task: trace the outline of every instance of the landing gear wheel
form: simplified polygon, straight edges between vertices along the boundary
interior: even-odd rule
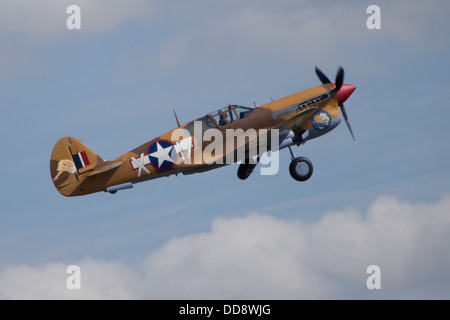
[[[312,175],[313,171],[313,166],[310,160],[306,158],[302,157],[298,157],[298,158],[293,159],[289,167],[290,175],[291,173],[292,178],[298,181],[305,181],[309,179]]]
[[[247,179],[250,176],[257,164],[242,163],[239,167],[238,170],[237,174],[240,179],[243,180]]]

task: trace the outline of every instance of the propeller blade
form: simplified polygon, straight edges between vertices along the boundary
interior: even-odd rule
[[[339,91],[343,83],[344,75],[344,70],[340,65],[338,72],[336,76],[336,82],[335,80],[336,88],[336,92]]]
[[[353,139],[355,144],[357,143],[352,130],[350,124],[343,102],[352,94],[356,87],[352,85],[343,85],[344,77],[344,69],[340,65],[337,73],[335,83],[331,85],[335,88],[329,92],[332,94],[336,94],[339,106],[348,128]],[[325,74],[316,66],[315,69],[316,74],[323,84],[331,84],[331,82]]]
[[[357,143],[357,142],[352,131],[350,124],[345,108],[343,104],[340,104],[341,112],[346,122],[348,128],[351,134],[355,144]]]
[[[321,81],[323,85],[324,84],[331,83],[331,82],[325,74],[316,66],[315,69],[316,74]]]

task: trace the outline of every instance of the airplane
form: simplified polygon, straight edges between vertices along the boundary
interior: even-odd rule
[[[344,103],[355,90],[356,86],[343,83],[344,77],[344,69],[339,67],[334,84],[316,65],[315,72],[322,84],[254,108],[237,105],[229,105],[182,126],[174,109],[174,113],[178,127],[110,161],[103,159],[78,139],[71,137],[62,137],[54,146],[50,161],[50,171],[52,180],[57,191],[64,196],[79,196],[99,192],[108,192],[113,194],[120,190],[133,188],[136,183],[181,173],[185,175],[209,171],[233,163],[240,163],[237,174],[241,180],[247,179],[254,170],[261,156],[269,151],[275,151],[288,148],[291,155],[289,171],[293,179],[300,181],[307,181],[313,173],[313,165],[309,159],[295,156],[291,146],[299,146],[312,139],[322,136],[337,127],[341,122],[339,108],[355,143],[356,141],[350,125]]]

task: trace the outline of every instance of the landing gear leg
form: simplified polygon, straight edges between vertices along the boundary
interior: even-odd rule
[[[288,146],[289,151],[291,155],[291,160],[294,160],[296,157],[293,151],[291,146]]]

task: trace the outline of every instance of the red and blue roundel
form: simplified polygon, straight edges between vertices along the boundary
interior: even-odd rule
[[[321,131],[327,129],[330,125],[331,121],[331,117],[330,116],[326,111],[320,110],[313,114],[312,119],[311,119],[313,127],[317,130]]]
[[[148,155],[151,165],[157,169],[161,169],[163,170],[171,168],[174,165],[177,158],[177,154],[175,150],[174,146],[171,142],[164,140],[160,140],[151,144],[148,150]]]

